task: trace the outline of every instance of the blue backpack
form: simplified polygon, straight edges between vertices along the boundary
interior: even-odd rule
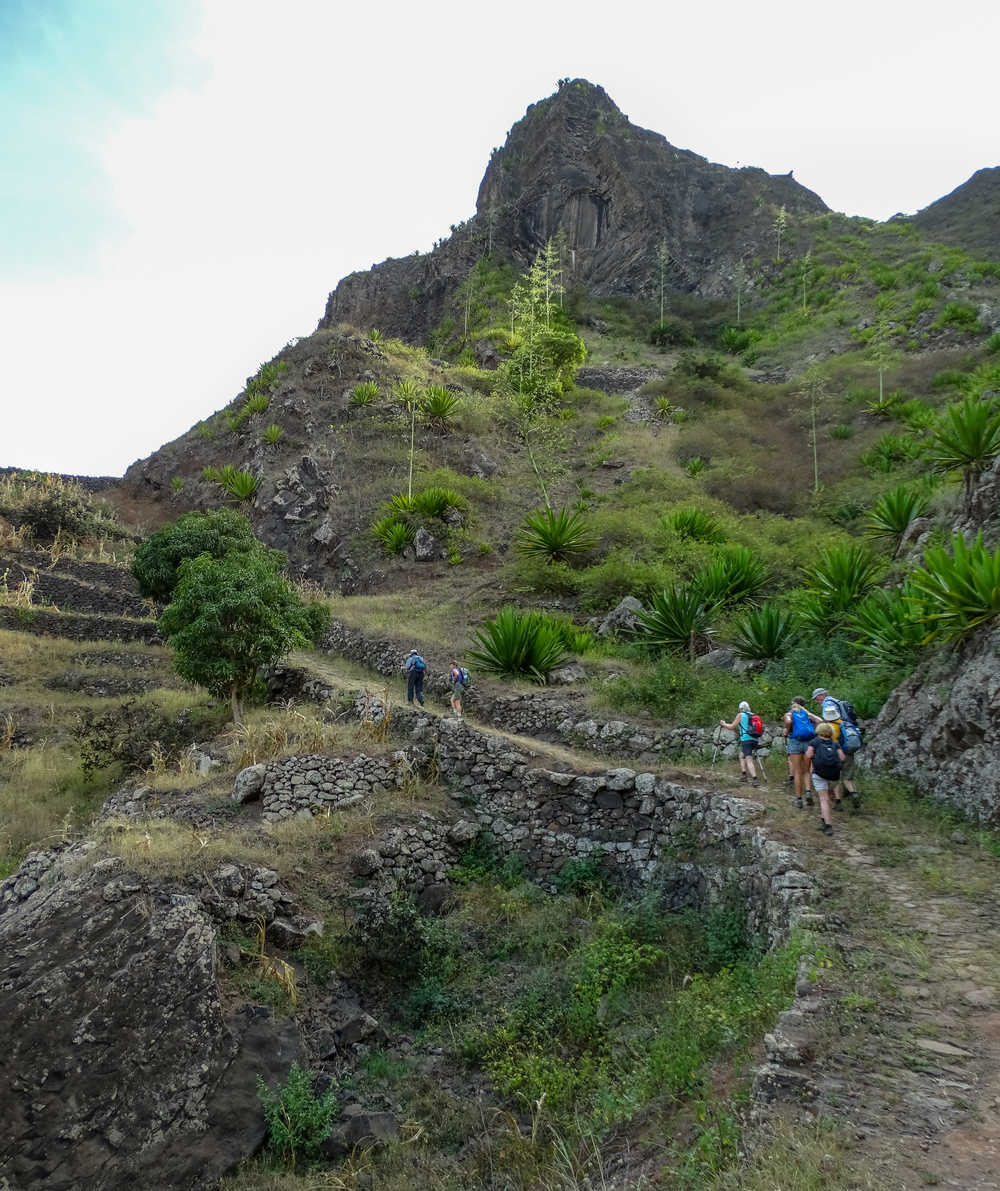
[[[791,738],[798,740],[811,739],[815,734],[814,726],[806,710],[797,708],[791,711],[792,719],[792,729],[790,734]]]
[[[421,673],[426,670],[426,664],[424,660],[421,656],[417,655],[413,660],[412,668],[417,672]]]
[[[843,719],[841,723],[841,747],[846,754],[852,754],[860,750],[863,746],[863,739],[859,728],[847,719]]]

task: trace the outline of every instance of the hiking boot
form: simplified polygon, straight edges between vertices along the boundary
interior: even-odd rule
[[[758,779],[756,777],[752,778],[750,783],[752,787],[758,787],[759,783]]]
[[[834,811],[841,811],[843,808],[842,803],[842,799],[836,799],[833,804]]]
[[[787,784],[795,785],[794,784],[795,779],[794,776],[790,774],[787,778]]]
[[[810,807],[814,806],[814,800],[812,794],[807,794],[805,798],[806,805]]]
[[[804,803],[803,805],[803,800],[800,796],[795,799],[795,805],[796,809],[803,809]]]
[[[833,832],[832,824],[827,823],[822,824],[822,830],[824,834],[828,836],[832,836]]]
[[[740,776],[740,780],[739,778],[741,784],[746,784],[748,780],[748,776],[745,772],[741,771]]]

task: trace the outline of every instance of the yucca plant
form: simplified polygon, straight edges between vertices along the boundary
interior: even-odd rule
[[[389,555],[398,555],[411,544],[414,538],[414,531],[412,527],[394,516],[388,516],[377,521],[373,527],[373,533]]]
[[[702,571],[692,585],[700,593],[702,601],[709,607],[720,607],[745,602],[752,602],[757,594],[770,580],[770,574],[766,566],[755,559],[750,549],[742,546],[727,548],[706,568]]]
[[[659,395],[654,400],[653,408],[652,412],[654,417],[663,421],[669,421],[677,408],[669,398],[663,395]]]
[[[413,510],[426,516],[442,517],[451,509],[464,509],[467,503],[460,493],[452,489],[441,487],[431,487],[413,495],[412,500]]]
[[[884,493],[876,502],[865,518],[864,529],[868,536],[887,539],[893,542],[893,557],[898,550],[902,540],[913,521],[926,513],[929,506],[929,498],[927,494],[911,487],[901,485]]]
[[[244,408],[248,416],[252,416],[266,411],[270,403],[270,398],[268,394],[260,392],[256,392],[247,397]]]
[[[268,445],[276,445],[283,436],[284,432],[283,428],[279,424],[272,423],[263,430],[261,436],[263,442]]]
[[[898,391],[894,391],[874,399],[867,407],[865,412],[878,417],[888,417],[892,415],[895,409],[900,403],[903,395]]]
[[[461,402],[459,396],[443,386],[433,385],[428,388],[420,403],[421,415],[435,428],[443,431],[447,426]]]
[[[663,524],[681,538],[715,544],[725,541],[725,535],[716,519],[699,508],[692,507],[676,509],[663,518]]]
[[[931,456],[932,465],[939,471],[961,470],[963,477],[966,512],[970,509],[974,483],[983,470],[1000,454],[1000,404],[994,399],[982,399],[969,395],[963,402],[947,406],[941,427],[934,434]]]
[[[837,627],[844,614],[842,610],[832,610],[825,597],[814,591],[796,591],[792,598],[794,611],[797,621],[808,628],[824,635],[828,634]]]
[[[842,546],[828,547],[820,553],[819,560],[807,573],[807,589],[821,598],[825,603],[828,616],[849,612],[880,580],[883,569],[882,563],[860,545]]]
[[[376,401],[380,394],[379,385],[374,381],[364,381],[355,385],[351,391],[350,400],[351,404],[358,407],[366,406]]]
[[[416,382],[406,378],[398,380],[393,386],[392,395],[397,401],[409,409],[417,405],[420,397],[420,389]]]
[[[861,456],[861,462],[873,473],[889,473],[903,463],[919,455],[921,451],[921,444],[909,435],[884,434],[872,444]]]
[[[405,516],[415,511],[416,507],[415,498],[411,495],[404,493],[400,493],[393,496],[390,502],[390,507],[394,512]]]
[[[518,551],[526,556],[544,559],[548,563],[571,563],[593,548],[596,540],[583,514],[579,511],[570,511],[564,508],[557,511],[547,507],[525,517],[515,544]]]
[[[749,610],[736,622],[731,643],[742,656],[754,660],[768,660],[783,657],[794,639],[796,628],[795,619],[791,612],[765,602],[758,608]]]
[[[834,424],[829,427],[829,433],[830,437],[836,440],[847,440],[853,437],[854,432],[853,427],[847,424]]]
[[[894,411],[895,417],[911,430],[918,432],[929,428],[937,421],[937,412],[918,399],[913,399],[899,404]]]
[[[698,455],[687,460],[684,466],[684,470],[688,475],[693,477],[702,473],[706,466],[705,460]]]
[[[472,633],[475,648],[469,650],[468,655],[477,668],[483,672],[508,677],[524,677],[543,684],[552,670],[567,660],[568,652],[558,628],[545,616],[531,612],[522,612],[507,606],[492,620],[488,620],[482,630]]]
[[[239,502],[248,502],[254,499],[259,489],[259,480],[250,471],[228,468],[222,468],[221,486]]]
[[[932,631],[946,641],[960,638],[982,624],[1000,615],[1000,548],[992,552],[986,550],[981,531],[970,547],[961,535],[953,535],[951,555],[943,547],[933,547],[925,550],[923,567],[914,571],[909,578],[914,597],[925,604],[922,618]]]
[[[219,468],[215,466],[209,465],[203,468],[201,474],[203,480],[212,483],[219,483],[221,480],[221,472]]]
[[[856,607],[847,622],[852,644],[871,659],[872,663],[894,666],[913,658],[927,639],[928,629],[922,618],[923,604],[915,589],[907,582],[902,589],[888,591],[877,588],[870,592]]]
[[[672,585],[651,597],[649,610],[637,612],[637,616],[642,625],[642,639],[646,644],[656,647],[688,650],[693,657],[698,640],[711,637],[715,631],[712,622],[712,609],[705,604],[698,588]]]

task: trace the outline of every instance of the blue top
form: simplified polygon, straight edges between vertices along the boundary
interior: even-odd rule
[[[757,738],[749,732],[750,713],[743,711],[740,715],[740,741],[755,741]]]

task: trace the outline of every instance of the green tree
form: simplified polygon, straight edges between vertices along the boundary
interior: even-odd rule
[[[255,537],[248,519],[233,509],[223,508],[210,512],[192,512],[182,516],[175,522],[156,531],[136,550],[131,569],[143,596],[165,603],[169,601],[176,585],[180,566],[186,561],[205,553],[218,560],[233,552],[241,554],[265,549]]]
[[[174,669],[185,680],[206,688],[214,697],[230,699],[234,723],[241,722],[243,701],[254,684],[259,667],[274,663],[296,647],[305,646],[317,627],[313,615],[281,572],[274,552],[258,551],[240,554],[230,553],[219,559],[206,553],[182,563],[171,603],[162,612],[158,627],[172,649]]]

